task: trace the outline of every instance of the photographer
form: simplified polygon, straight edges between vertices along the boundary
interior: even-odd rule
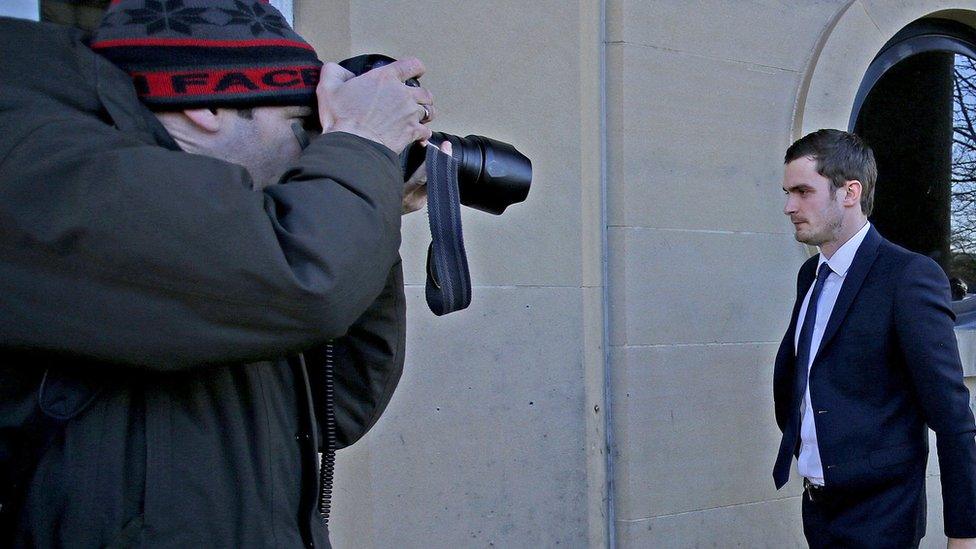
[[[269,4],[253,0],[185,0],[179,3],[121,0],[114,3],[88,46],[79,31],[0,17],[0,246],[0,546],[61,547],[328,547],[318,452],[356,442],[376,421],[391,398],[403,365],[405,311],[399,255],[400,215],[423,205],[423,181],[413,178],[406,201],[398,154],[409,144],[427,139],[433,110],[430,92],[401,83],[424,72],[419,60],[404,60],[357,78],[333,63],[322,68],[313,51]],[[324,133],[302,149],[300,124],[315,116]]]

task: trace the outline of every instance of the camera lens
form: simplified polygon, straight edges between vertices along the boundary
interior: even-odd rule
[[[501,214],[509,205],[524,201],[530,189],[532,174],[531,161],[509,144],[482,136],[472,135],[461,137],[434,131],[429,141],[438,147],[445,139],[452,143],[453,153],[459,162],[458,184],[461,204],[497,215]],[[356,75],[393,63],[396,59],[380,54],[365,54],[341,61],[340,65]],[[425,161],[425,146],[415,143],[401,154],[401,163],[406,179]],[[412,86],[419,86],[419,81],[412,77],[406,84]]]
[[[434,132],[430,140],[432,144],[440,145],[444,140],[451,141],[455,157],[459,160],[458,184],[461,204],[496,215],[502,214],[509,205],[524,201],[530,189],[532,174],[531,161],[510,144],[488,138],[483,136],[469,135],[463,138],[449,134]]]

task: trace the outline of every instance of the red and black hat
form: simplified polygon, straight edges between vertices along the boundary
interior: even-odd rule
[[[275,105],[313,105],[322,63],[311,46],[292,30],[282,15],[265,0],[114,0],[93,36],[91,47],[131,75],[141,100],[154,110],[223,107],[242,108]]]

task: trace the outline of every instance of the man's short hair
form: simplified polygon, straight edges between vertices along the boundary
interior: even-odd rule
[[[862,191],[860,202],[861,210],[868,217],[873,211],[875,185],[878,173],[874,153],[862,138],[852,133],[834,129],[822,129],[805,136],[793,143],[786,152],[784,163],[786,164],[803,157],[812,158],[816,164],[816,169],[819,174],[831,181],[833,192],[844,186],[847,181],[856,180],[861,183]]]

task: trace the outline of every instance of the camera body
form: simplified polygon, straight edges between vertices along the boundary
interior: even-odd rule
[[[451,141],[453,153],[459,164],[458,187],[461,204],[496,215],[501,214],[509,205],[524,201],[530,189],[532,176],[531,161],[512,145],[483,136],[471,135],[464,137],[434,131],[429,141],[436,146],[445,141]],[[358,76],[373,69],[395,62],[393,58],[380,54],[366,54],[341,61],[339,65]],[[425,147],[419,143],[414,143],[403,152],[401,159],[405,178],[409,177],[425,160]],[[409,86],[420,87],[418,79],[412,78],[404,83]]]

